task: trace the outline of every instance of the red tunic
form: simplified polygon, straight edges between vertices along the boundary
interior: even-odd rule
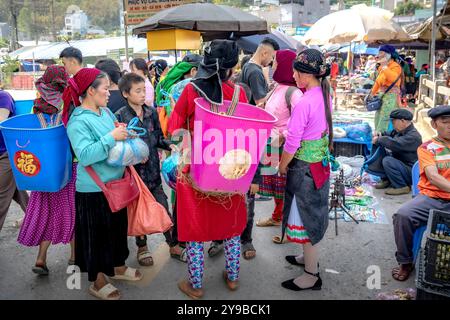
[[[178,237],[180,241],[196,241],[201,242],[215,240],[227,239],[241,234],[245,228],[247,221],[247,211],[244,195],[235,195],[225,200],[223,199],[205,198],[205,194],[199,192],[194,190],[191,185],[178,180],[176,189],[177,199],[177,211]],[[190,129],[193,130],[194,126],[195,106],[194,99],[200,96],[194,87],[189,83],[183,91],[169,119],[168,128],[169,133],[172,134],[175,130],[183,128],[187,130],[187,121],[189,118],[190,124]],[[223,83],[222,88],[223,95],[225,100],[231,100],[234,92],[234,84],[228,81]],[[245,91],[241,88],[239,101],[246,103],[247,99]],[[184,168],[185,173],[189,172],[189,165]]]

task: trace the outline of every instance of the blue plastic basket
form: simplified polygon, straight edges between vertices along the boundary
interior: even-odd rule
[[[32,110],[32,108],[34,104],[34,100],[15,100],[15,115],[30,114]]]
[[[13,117],[2,122],[0,126],[4,139],[12,169],[18,189],[23,190],[50,192],[56,192],[62,189],[70,180],[72,173],[72,157],[70,146],[65,127],[62,124],[54,127],[42,128],[37,116],[34,114],[26,114]]]

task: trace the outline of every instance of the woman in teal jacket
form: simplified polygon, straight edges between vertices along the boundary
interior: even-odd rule
[[[99,299],[112,300],[120,299],[120,293],[112,284],[108,283],[105,275],[120,280],[139,280],[143,277],[138,270],[124,266],[129,253],[127,242],[127,213],[126,208],[116,213],[112,213],[106,198],[101,190],[85,170],[86,166],[91,166],[103,182],[107,182],[122,178],[124,173],[124,167],[113,167],[107,164],[106,160],[110,149],[115,146],[116,141],[125,140],[128,135],[125,128],[115,125],[116,120],[113,114],[106,107],[109,95],[109,80],[106,74],[97,69],[91,68],[83,68],[69,82],[69,88],[73,103],[77,106],[73,111],[68,122],[67,131],[72,147],[79,162],[75,197],[76,211],[75,234],[76,265],[80,267],[82,272],[88,272],[88,281],[93,282],[88,291]]]

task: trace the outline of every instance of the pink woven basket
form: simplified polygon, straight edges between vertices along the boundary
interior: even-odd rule
[[[212,112],[210,103],[203,98],[195,99],[196,107],[195,114],[194,137],[192,142],[191,165],[191,176],[199,188],[205,191],[246,193],[249,189],[252,180],[269,138],[271,130],[277,118],[263,109],[244,103],[238,103],[232,116],[225,115],[231,103],[230,101],[224,101],[223,105],[219,106],[219,113]],[[230,170],[229,161],[237,161],[243,164],[237,167],[232,165],[235,170]]]

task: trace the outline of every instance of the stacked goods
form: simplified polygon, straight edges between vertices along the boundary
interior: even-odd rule
[[[430,216],[427,228],[427,234],[428,234],[425,253],[426,262],[425,269],[425,281],[431,284],[447,287],[450,287],[450,213],[437,210],[431,210]]]
[[[425,271],[426,267],[425,256],[423,250],[420,250],[417,261],[416,270],[416,286],[417,290],[416,295],[416,300],[450,300],[450,288],[443,287],[430,284],[425,280]]]

